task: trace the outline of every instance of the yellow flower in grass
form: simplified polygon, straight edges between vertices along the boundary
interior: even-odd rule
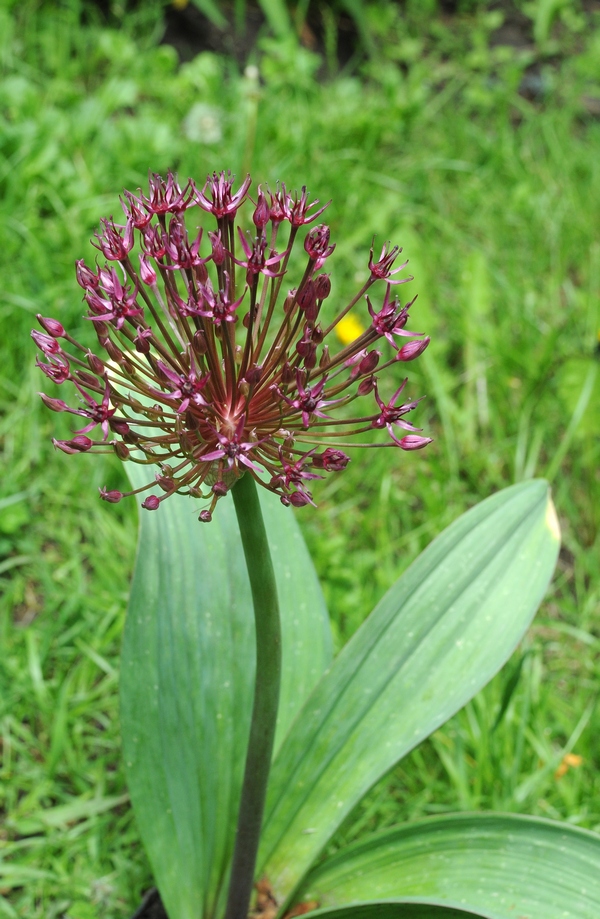
[[[555,773],[555,779],[559,779],[567,773],[570,768],[577,768],[583,764],[583,757],[577,754],[571,753],[566,753],[563,757]]]
[[[358,337],[364,333],[365,329],[361,322],[351,313],[345,316],[340,320],[335,328],[336,334],[341,343],[345,346],[350,344],[355,341]]]

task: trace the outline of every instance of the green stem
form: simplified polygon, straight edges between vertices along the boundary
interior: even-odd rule
[[[225,919],[247,919],[253,886],[255,868],[275,733],[281,673],[281,632],[276,582],[255,482],[250,473],[245,473],[232,489],[232,493],[243,545],[254,605],[256,636],[256,675],[254,701],[231,872]]]

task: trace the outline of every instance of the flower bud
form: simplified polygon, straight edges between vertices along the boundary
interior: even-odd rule
[[[212,489],[213,494],[218,495],[216,496],[222,497],[227,494],[228,490],[226,483],[222,481],[218,481],[213,484]]]
[[[54,319],[50,318],[42,317],[41,314],[37,314],[36,318],[44,330],[49,335],[54,338],[59,338],[65,336],[65,330],[61,323]]]
[[[107,323],[103,321],[96,320],[93,324],[95,330],[100,344],[104,347],[107,340],[109,336],[109,327]]]
[[[432,442],[432,438],[423,437],[416,435],[406,435],[397,442],[402,449],[408,451],[421,449]]]
[[[202,330],[197,330],[194,334],[192,341],[192,345],[195,353],[199,356],[206,354],[207,350],[207,344],[205,334]]]
[[[156,273],[150,263],[147,255],[144,253],[139,255],[140,265],[140,277],[143,283],[151,287],[155,285],[157,278]]]
[[[290,361],[286,361],[282,369],[281,377],[282,383],[287,384],[292,383],[295,379],[295,373],[289,362]]]
[[[118,503],[122,499],[123,495],[120,491],[116,490],[108,490],[104,487],[99,489],[101,499],[106,501],[110,503]]]
[[[105,367],[103,362],[92,352],[88,351],[86,355],[89,367],[96,374],[100,376],[104,376],[105,372]]]
[[[309,354],[307,354],[303,361],[304,367],[308,370],[313,370],[317,363],[317,348],[314,344]]]
[[[270,215],[270,209],[259,185],[259,192],[257,201],[257,205],[252,218],[255,225],[259,231],[262,231],[268,222]]]
[[[246,372],[245,378],[246,382],[252,386],[257,385],[260,381],[262,377],[262,366],[255,364]]]
[[[130,452],[126,445],[121,441],[116,441],[115,439],[112,443],[115,453],[120,460],[125,461],[130,458]]]
[[[160,499],[155,495],[149,495],[142,504],[142,507],[148,510],[157,510],[160,504]]]
[[[424,339],[410,342],[401,347],[398,351],[395,359],[401,361],[412,361],[421,355],[429,345],[430,341],[430,337],[425,337]]]
[[[128,423],[123,420],[116,419],[112,417],[109,422],[111,430],[115,433],[121,435],[119,436],[124,436],[128,434],[130,430]]]
[[[317,301],[314,282],[309,279],[302,287],[297,296],[297,303],[300,309],[306,314],[306,318],[310,321],[313,321],[317,318],[318,310],[316,305]]]
[[[209,510],[205,509],[199,514],[198,521],[207,523],[212,521],[212,515]]]
[[[371,392],[375,387],[375,378],[372,374],[360,381],[357,388],[357,392],[359,396],[363,396]]]
[[[86,388],[95,389],[99,384],[98,378],[91,374],[81,370],[76,372],[75,376],[79,383]]]
[[[112,340],[108,339],[102,343],[109,356],[113,360],[117,363],[121,364],[123,360],[123,354],[120,349],[116,346]]]
[[[314,280],[316,296],[319,301],[325,299],[329,296],[331,289],[331,285],[330,276],[327,274],[319,274]]]
[[[69,441],[62,441],[55,439],[52,440],[54,446],[67,454],[72,454],[86,452],[93,446],[93,441],[84,435],[78,435]]]
[[[358,366],[358,374],[362,376],[363,375],[371,374],[378,365],[381,354],[381,352],[375,350],[368,353],[361,361]]]
[[[62,400],[54,398],[48,396],[44,393],[38,393],[46,406],[53,411],[59,412],[68,411],[70,407]]]

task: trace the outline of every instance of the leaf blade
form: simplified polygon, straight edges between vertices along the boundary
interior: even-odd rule
[[[222,500],[212,524],[198,524],[190,501],[173,494],[156,513],[140,512],[140,540],[123,645],[121,685],[121,715],[127,780],[140,829],[165,906],[176,919],[197,919],[197,915],[213,913],[224,897],[239,798],[252,701],[255,663],[254,624],[250,591],[232,501]],[[263,505],[267,526],[276,535],[270,539],[280,599],[284,648],[284,672],[278,731],[282,739],[303,700],[330,661],[331,643],[323,597],[293,515],[267,497]],[[132,476],[135,485],[144,484],[137,468]]]
[[[456,906],[429,901],[406,898],[401,900],[373,901],[334,908],[319,909],[306,915],[313,919],[358,919],[475,919],[490,919],[488,914],[475,913]]]
[[[468,701],[494,674],[513,651],[537,609],[555,565],[558,548],[556,524],[546,482],[525,482],[492,496],[460,518],[438,537],[390,590],[318,684],[274,762],[258,870],[268,877],[280,901],[290,896],[298,882],[357,801],[391,766]],[[398,707],[397,699],[411,699],[410,709]],[[463,682],[451,684],[462,667]]]
[[[302,899],[317,899],[324,908],[339,904],[391,898],[395,896],[432,897],[441,902],[459,903],[467,910],[482,910],[495,919],[523,915],[530,919],[595,919],[600,913],[600,836],[579,828],[542,819],[517,815],[483,814],[459,814],[427,819],[380,833],[338,852],[311,873],[300,895]]]

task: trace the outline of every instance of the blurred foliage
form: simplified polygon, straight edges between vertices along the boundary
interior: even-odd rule
[[[331,264],[334,296],[343,297],[365,273],[372,236],[402,244],[414,279],[413,327],[432,335],[431,347],[409,370],[408,391],[422,401],[419,422],[436,442],[416,456],[354,455],[346,472],[315,491],[318,507],[298,514],[323,582],[339,646],[426,543],[463,509],[505,484],[539,474],[551,474],[565,541],[554,589],[513,665],[380,785],[343,830],[346,836],[409,817],[460,808],[523,810],[600,828],[598,678],[600,674],[600,482],[598,334],[600,286],[600,32],[597,21],[574,3],[562,4],[538,26],[539,45],[503,45],[499,13],[480,3],[463,3],[455,17],[438,15],[435,3],[363,4],[377,55],[338,75],[334,30],[327,59],[290,39],[263,35],[243,71],[230,59],[206,52],[181,65],[173,48],[160,44],[164,8],[154,0],[112,11],[112,20],[84,3],[7,0],[0,9],[0,442],[4,459],[0,492],[0,809],[0,917],[129,917],[150,879],[127,802],[120,762],[117,696],[119,645],[135,543],[135,508],[129,503],[106,507],[97,498],[98,486],[120,487],[124,471],[113,458],[55,454],[49,439],[67,435],[69,421],[46,410],[35,393],[42,385],[29,334],[36,312],[57,317],[91,343],[72,263],[95,255],[88,241],[101,216],[120,215],[119,190],[144,185],[149,169],[197,178],[222,167],[274,185],[278,178],[332,203],[327,212],[337,250]],[[521,8],[533,23],[541,4]]]

